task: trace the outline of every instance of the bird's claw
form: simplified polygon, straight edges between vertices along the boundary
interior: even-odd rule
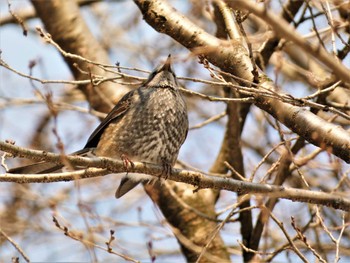
[[[171,176],[172,172],[172,165],[168,162],[166,160],[162,160],[162,166],[163,168],[161,173],[159,174],[158,175],[159,179],[163,176],[165,176],[164,179],[167,180],[170,174]]]
[[[127,174],[128,174],[129,170],[129,167],[133,168],[135,167],[134,163],[130,160],[126,154],[121,154],[120,157],[123,162],[123,164]]]

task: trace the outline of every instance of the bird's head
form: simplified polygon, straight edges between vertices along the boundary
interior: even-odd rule
[[[170,53],[165,63],[160,65],[156,68],[153,71],[149,76],[147,80],[143,85],[144,86],[148,87],[171,88],[176,89],[178,88],[178,84],[176,76],[171,67],[171,56]]]

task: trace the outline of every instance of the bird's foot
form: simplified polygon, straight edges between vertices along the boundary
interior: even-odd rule
[[[164,159],[162,159],[162,168],[163,166],[162,172],[158,175],[159,179],[163,176],[165,176],[165,178],[163,179],[167,180],[170,174],[171,176],[172,172],[172,165]]]
[[[125,168],[127,175],[129,171],[129,167],[133,168],[135,167],[134,163],[130,160],[126,154],[121,154],[120,157],[123,162],[123,164]]]

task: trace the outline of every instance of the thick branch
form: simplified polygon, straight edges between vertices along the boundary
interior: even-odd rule
[[[348,131],[344,130],[341,126],[335,125],[326,121],[304,108],[301,108],[287,104],[275,99],[264,98],[260,95],[255,105],[269,113],[286,126],[309,142],[339,157],[349,164],[350,162],[350,135]]]
[[[201,173],[187,170],[173,169],[171,174],[168,179],[178,182],[184,182],[195,186],[199,189],[209,188],[232,191],[241,194],[261,194],[278,198],[282,198],[294,201],[304,202],[323,205],[346,211],[350,211],[350,200],[334,193],[331,194],[271,185],[239,181],[226,177],[212,176],[208,176]],[[90,169],[66,173],[25,175],[11,174],[0,174],[0,181],[5,182],[28,183],[45,183],[63,181],[73,181],[79,178],[90,178],[111,173],[126,173],[125,166],[122,161],[116,160],[109,158],[89,158],[77,156],[64,156],[65,160],[70,161],[73,165],[90,167],[103,168],[101,169]],[[18,157],[24,157],[39,161],[45,161],[61,163],[62,155],[19,147],[6,142],[0,141],[0,150],[14,155]],[[155,176],[159,176],[162,172],[164,168],[162,166],[145,163],[134,162],[134,167],[127,168],[129,173],[141,173]]]

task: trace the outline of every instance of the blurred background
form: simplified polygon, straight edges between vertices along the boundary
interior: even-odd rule
[[[28,184],[0,183],[0,228],[18,244],[33,262],[122,262],[122,257],[106,251],[110,230],[114,231],[113,251],[143,262],[185,262],[186,258],[181,250],[173,229],[159,208],[139,186],[118,201],[113,196],[122,175],[109,175],[92,179],[46,184]],[[57,49],[43,40],[36,27],[46,30],[31,1],[19,0],[10,1],[0,0],[0,44],[2,64],[0,68],[0,140],[12,140],[19,146],[55,152],[59,152],[58,142],[62,141],[66,154],[81,149],[105,112],[87,99],[88,89],[77,89],[77,76]],[[211,71],[204,67],[195,55],[167,35],[158,33],[142,19],[142,15],[135,2],[127,0],[111,1],[77,1],[81,17],[96,41],[107,55],[108,63],[96,54],[95,61],[112,65],[111,69],[129,75],[111,80],[105,89],[118,90],[110,102],[115,105],[123,92],[140,85],[150,72],[170,54],[173,58],[173,67],[183,88],[211,96],[225,97],[222,87],[205,84],[200,80],[213,80]],[[273,212],[292,238],[297,234],[291,223],[292,216],[316,253],[329,263],[340,257],[340,262],[350,261],[350,231],[343,231],[340,245],[333,242],[320,221],[320,217],[336,239],[341,234],[341,230],[349,225],[349,214],[339,210],[280,199]],[[276,175],[279,162],[285,151],[281,137],[292,147],[299,137],[258,107],[251,106],[243,127],[241,139],[245,176],[249,178],[254,171],[254,182],[271,183]],[[211,101],[184,92],[188,107],[190,130],[179,155],[182,166],[207,172],[212,168],[221,149],[227,122],[226,103]],[[307,181],[311,190],[340,193],[349,198],[349,177],[350,165],[308,143],[304,144],[293,157],[295,162],[289,165],[290,177],[285,181],[286,186],[305,188],[300,177]],[[298,99],[317,92],[317,86],[329,72],[320,64],[293,46],[281,42],[263,70],[275,83],[277,92],[289,94]],[[304,1],[291,23],[302,36],[315,43],[321,39],[328,50],[342,50],[349,46],[349,21],[343,18],[340,7],[345,3],[345,10],[350,10],[349,1]],[[301,260],[291,249],[280,227],[270,219],[265,224],[259,247],[259,258],[282,262]],[[217,27],[213,20],[213,6],[211,1],[178,1],[168,3],[208,33],[216,35]],[[243,262],[238,212],[219,232],[233,262]],[[252,15],[243,23],[254,52],[258,52],[274,32],[257,17]],[[239,198],[234,192],[221,191],[215,204],[216,218],[223,221]],[[0,262],[22,259],[16,248],[0,235]],[[332,105],[349,105],[350,90],[339,88],[337,92],[317,102]],[[336,36],[334,42],[323,6],[330,5],[334,21],[338,23],[338,32],[348,44]],[[250,202],[253,225],[262,212],[256,207],[266,202],[265,196],[253,195]],[[349,130],[349,119],[335,117],[332,112],[319,112],[318,115]],[[280,15],[288,1],[270,0],[265,3],[270,11]],[[313,251],[296,238],[296,244],[309,261],[319,260]],[[66,235],[53,221],[53,216],[77,236],[83,237],[80,241]],[[6,166],[11,167],[31,163],[28,160],[6,157]],[[54,117],[47,105],[48,97],[52,100],[58,115]],[[345,55],[341,63],[350,68],[350,57]],[[21,18],[23,26],[19,25],[14,14]],[[342,108],[343,112],[348,114],[349,108]],[[1,166],[0,173],[5,173],[5,168]],[[89,79],[86,73],[82,79]]]

